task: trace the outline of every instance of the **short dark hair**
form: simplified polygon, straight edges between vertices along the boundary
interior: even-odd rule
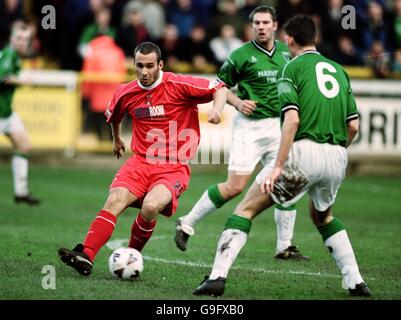
[[[315,25],[311,17],[304,15],[299,14],[294,16],[287,21],[284,26],[284,30],[288,36],[294,37],[295,42],[301,46],[314,45],[316,41],[316,36],[317,30]]]
[[[161,60],[161,52],[160,48],[154,43],[152,42],[143,42],[136,47],[134,51],[134,60],[135,58],[137,53],[139,52],[146,55],[149,54],[153,52],[156,54],[157,58],[157,62],[160,62]]]
[[[251,22],[253,22],[254,15],[261,12],[264,13],[270,13],[274,22],[278,21],[277,20],[277,15],[276,11],[274,7],[265,5],[261,5],[252,10],[252,11],[249,16],[250,23]]]

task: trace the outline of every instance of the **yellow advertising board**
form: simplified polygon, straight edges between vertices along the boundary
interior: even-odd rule
[[[81,110],[79,92],[76,90],[66,90],[65,88],[39,87],[26,87],[20,88],[16,91],[13,103],[13,108],[21,117],[29,133],[29,138],[34,149],[45,149],[72,150],[75,148],[76,140],[80,130],[81,124]],[[0,137],[0,146],[9,146],[10,144],[5,137]]]

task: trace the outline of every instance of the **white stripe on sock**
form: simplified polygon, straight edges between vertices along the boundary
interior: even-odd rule
[[[104,216],[98,216],[95,218],[100,218],[112,224],[113,226],[114,227],[115,227],[115,223],[112,221],[108,219],[103,217]]]

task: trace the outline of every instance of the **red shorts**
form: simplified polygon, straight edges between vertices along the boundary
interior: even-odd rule
[[[139,199],[130,206],[141,208],[145,195],[156,185],[161,184],[167,187],[170,191],[172,195],[172,200],[170,204],[165,207],[161,213],[168,217],[175,213],[178,203],[178,198],[186,189],[189,183],[190,175],[190,169],[188,165],[179,163],[175,164],[152,164],[147,162],[146,158],[134,155],[126,161],[126,163],[120,168],[110,186],[110,189],[118,187],[123,187],[127,189]]]

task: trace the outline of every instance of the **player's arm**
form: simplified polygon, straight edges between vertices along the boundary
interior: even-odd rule
[[[9,58],[9,57],[0,55],[0,86],[9,86],[30,85],[31,81],[26,75],[23,77],[20,76],[22,75],[18,75],[16,70],[15,69],[15,64],[14,60]]]
[[[225,105],[227,101],[227,93],[229,90],[224,86],[216,90],[213,94],[213,107],[208,116],[208,122],[210,123],[217,124],[221,122],[221,114]]]
[[[347,148],[351,145],[352,142],[359,130],[359,119],[357,118],[352,120],[347,123],[347,131],[348,135]]]
[[[112,133],[113,141],[113,152],[117,159],[121,158],[123,156],[123,152],[125,152],[125,143],[121,136],[121,122],[119,123],[115,123],[111,122],[110,124]]]
[[[107,123],[110,123],[113,140],[113,152],[117,159],[121,158],[123,156],[123,152],[125,152],[125,144],[122,138],[121,133],[121,123],[126,110],[125,106],[127,105],[121,101],[121,88],[118,87],[107,107],[105,113]]]
[[[256,108],[256,102],[252,100],[244,100],[240,99],[237,95],[230,90],[229,90],[227,99],[228,103],[235,107],[237,110],[246,115],[251,115],[252,113]]]
[[[347,127],[347,138],[348,136],[346,148],[347,147],[348,148],[351,144],[352,142],[359,130],[359,117],[355,98],[352,92],[352,90],[349,78],[346,72],[344,71],[345,76],[347,81],[347,115],[346,119]]]
[[[288,106],[288,108],[284,115],[284,121],[282,127],[282,133],[280,145],[274,168],[266,180],[265,183],[261,184],[261,191],[265,193],[269,193],[274,190],[273,186],[278,177],[281,175],[290,150],[294,141],[296,133],[297,133],[300,121],[297,109],[297,107],[289,108],[292,106]]]
[[[238,62],[235,54],[232,54],[225,62],[221,68],[218,73],[218,79],[222,82],[226,84],[229,88],[233,88],[240,81],[241,77],[241,67]],[[228,94],[227,102],[234,107],[239,111],[246,115],[251,115],[256,108],[256,102],[251,100],[243,100],[238,97],[235,93],[230,90]]]

